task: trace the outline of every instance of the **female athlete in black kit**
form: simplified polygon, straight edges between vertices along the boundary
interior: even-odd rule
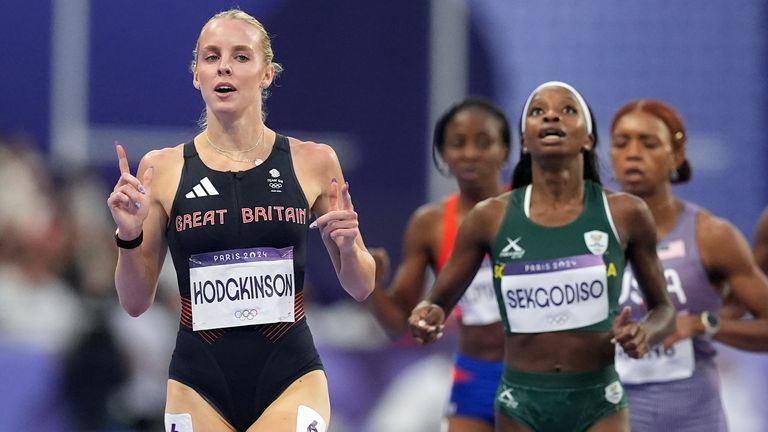
[[[374,288],[374,262],[363,243],[350,195],[334,150],[329,146],[282,136],[264,126],[262,111],[263,96],[277,74],[269,37],[257,19],[237,9],[214,15],[202,29],[195,51],[193,82],[206,103],[206,128],[189,143],[146,153],[133,177],[123,147],[117,146],[121,176],[107,202],[118,228],[116,237],[120,252],[115,275],[116,286],[122,307],[133,316],[141,315],[153,302],[160,268],[169,248],[176,268],[182,302],[180,326],[169,372],[165,413],[167,431],[325,431],[331,413],[326,378],[303,313],[302,295],[307,230],[311,212],[318,216],[316,222],[342,286],[358,301],[365,299]]]

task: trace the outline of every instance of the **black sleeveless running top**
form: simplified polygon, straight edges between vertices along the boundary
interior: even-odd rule
[[[272,152],[263,163],[245,171],[233,172],[216,171],[203,164],[192,141],[184,145],[184,164],[178,189],[172,207],[167,230],[168,245],[174,262],[182,303],[181,328],[191,330],[190,279],[190,255],[254,247],[293,248],[296,303],[295,324],[303,318],[302,296],[306,254],[307,226],[310,215],[308,203],[295,175],[287,137],[277,134]],[[204,339],[213,338],[221,329],[214,331],[202,331]],[[285,323],[264,324],[258,327],[279,325],[286,328]]]

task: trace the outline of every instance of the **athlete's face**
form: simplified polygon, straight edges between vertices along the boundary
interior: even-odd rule
[[[239,19],[221,18],[210,23],[202,30],[198,43],[198,52],[194,72],[193,84],[200,90],[209,110],[219,113],[243,113],[250,110],[261,111],[261,90],[270,84],[274,75],[274,65],[266,65],[262,52],[261,33],[252,25]]]
[[[663,121],[657,117],[643,111],[632,111],[621,117],[616,123],[611,135],[611,156],[615,178],[624,191],[641,196],[650,194],[659,187],[669,181],[669,173],[678,166],[678,160],[682,161],[683,155],[673,149],[671,132]]]
[[[491,114],[479,108],[470,107],[461,110],[447,123],[444,133],[444,139],[441,156],[448,166],[451,173],[461,182],[496,181],[508,157],[508,150],[502,139],[502,122]]]
[[[533,97],[525,115],[525,131],[523,139],[523,145],[533,158],[540,156],[573,154],[592,149],[594,139],[587,131],[587,113],[582,112],[581,106],[576,98],[568,89],[557,86],[549,86],[540,90]]]

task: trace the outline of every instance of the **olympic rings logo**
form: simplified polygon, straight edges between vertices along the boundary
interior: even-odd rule
[[[269,187],[273,189],[278,189],[282,188],[282,184],[280,183],[269,183]]]
[[[548,320],[550,324],[554,324],[561,325],[565,323],[568,319],[568,317],[564,315],[560,315],[553,317],[549,317]]]
[[[234,316],[238,319],[242,321],[249,320],[253,320],[258,313],[259,312],[255,309],[243,309],[245,310],[240,311],[242,310],[235,311]]]

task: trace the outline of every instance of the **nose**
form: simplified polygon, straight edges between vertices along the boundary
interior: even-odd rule
[[[232,70],[228,63],[224,61],[223,61],[219,63],[218,73],[221,77],[222,75],[229,76],[232,74]]]
[[[479,156],[479,149],[477,145],[475,143],[471,142],[467,142],[464,146],[462,150],[462,156],[467,159],[473,159]]]
[[[630,139],[626,144],[622,152],[624,159],[629,160],[638,160],[642,158],[642,150],[641,145],[638,141],[634,139]]]
[[[559,117],[558,112],[552,109],[548,109],[545,114],[543,118],[543,121],[548,122],[555,122],[559,121]]]

